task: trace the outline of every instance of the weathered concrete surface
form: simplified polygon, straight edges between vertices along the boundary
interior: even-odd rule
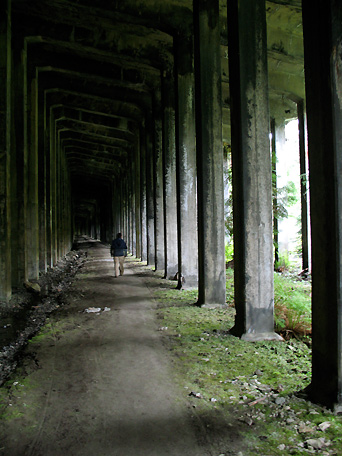
[[[272,188],[269,129],[266,29],[265,4],[264,0],[252,1],[248,0],[240,3],[236,1],[229,4],[228,18],[231,29],[229,34],[230,68],[232,107],[232,138],[234,234],[236,321],[231,333],[249,340],[276,339],[280,337],[274,333],[273,241],[272,220]]]
[[[330,407],[334,404],[340,412],[342,408],[342,306],[341,302],[342,286],[342,221],[341,217],[342,205],[342,134],[340,126],[342,119],[342,65],[341,60],[342,38],[342,8],[340,2],[328,1],[323,11],[319,12],[314,8],[319,3],[303,1],[303,23],[306,36],[305,43],[305,62],[307,101],[307,115],[310,173],[311,232],[312,238],[312,323],[313,333],[312,382],[309,388],[311,399],[318,401]],[[320,35],[316,34],[318,23],[321,31]],[[311,6],[315,14],[310,13]]]
[[[161,341],[161,336],[155,319],[154,304],[144,279],[134,273],[133,262],[127,261],[125,275],[116,279],[113,275],[113,263],[109,255],[109,250],[95,243],[95,247],[88,251],[88,261],[77,277],[68,305],[50,319],[51,326],[46,329],[46,335],[30,345],[28,352],[35,357],[39,367],[26,377],[11,400],[12,405],[9,409],[12,419],[3,420],[0,426],[0,454],[8,456],[59,456],[63,454],[84,456],[145,455],[151,456],[172,455],[190,455],[195,456],[212,454],[198,444],[184,397],[184,393],[175,386],[170,359]],[[97,314],[84,312],[89,307],[107,307],[112,310]]]

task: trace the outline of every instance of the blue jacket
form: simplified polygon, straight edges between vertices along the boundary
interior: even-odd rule
[[[125,242],[122,238],[117,238],[113,240],[111,246],[111,255],[114,256],[126,256],[127,254],[127,246]],[[126,252],[124,251],[125,249],[126,251]]]

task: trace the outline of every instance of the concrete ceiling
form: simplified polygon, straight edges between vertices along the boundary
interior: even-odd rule
[[[48,107],[52,110],[61,145],[65,150],[72,178],[74,182],[101,188],[109,183],[124,171],[127,163],[132,160],[137,130],[142,121],[149,122],[152,115],[153,98],[160,88],[161,74],[173,70],[173,37],[192,34],[192,0],[53,0],[13,0],[12,9],[13,46],[27,49],[28,73],[38,78],[39,89],[44,91]],[[271,116],[280,121],[296,117],[296,102],[304,97],[304,81],[301,0],[280,1],[266,1],[270,107]],[[225,141],[230,142],[228,51],[227,44],[227,0],[220,0],[223,111],[223,136]]]

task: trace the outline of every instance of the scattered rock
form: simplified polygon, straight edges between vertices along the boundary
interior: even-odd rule
[[[331,423],[328,421],[324,422],[323,422],[320,424],[318,426],[319,429],[324,432],[327,429],[331,426]]]
[[[40,293],[41,292],[41,288],[39,284],[38,283],[34,283],[27,281],[24,284],[25,288],[30,292],[36,293]]]
[[[305,442],[308,447],[311,447],[315,449],[315,450],[324,448],[326,446],[324,438],[321,438],[317,439],[309,439]]]
[[[90,308],[85,309],[85,312],[88,313],[99,313],[101,312],[101,308],[90,307]]]
[[[202,398],[202,395],[199,393],[197,393],[193,391],[192,390],[189,394],[189,396],[192,396],[198,398]]]
[[[275,399],[275,403],[278,405],[282,405],[285,404],[286,401],[284,397],[278,397]]]

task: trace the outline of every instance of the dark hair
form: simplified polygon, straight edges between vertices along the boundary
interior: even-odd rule
[[[119,232],[117,235],[117,238],[121,238],[122,236],[121,232],[120,234]]]

